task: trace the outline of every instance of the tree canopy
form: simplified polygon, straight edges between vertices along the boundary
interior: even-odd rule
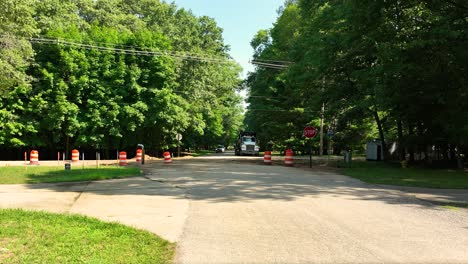
[[[157,0],[132,1],[120,0],[7,0],[0,3],[0,117],[0,148],[14,150],[43,147],[51,154],[60,149],[68,152],[73,148],[93,150],[103,150],[108,159],[115,149],[134,149],[138,143],[144,143],[147,149],[155,151],[170,149],[178,144],[175,135],[179,133],[183,135],[183,143],[186,147],[209,146],[232,142],[242,122],[241,99],[236,93],[240,83],[240,66],[230,60],[229,47],[224,44],[221,29],[211,17],[195,17],[191,12]]]
[[[430,162],[432,152],[448,160],[467,152],[468,128],[468,90],[466,76],[468,61],[468,7],[464,1],[399,1],[367,1],[359,0],[343,1],[299,0],[286,1],[273,28],[259,31],[251,42],[256,60],[274,64],[287,65],[283,69],[261,65],[248,77],[249,96],[249,108],[246,115],[247,125],[264,137],[263,142],[271,140],[279,147],[292,143],[303,147],[302,128],[306,125],[319,125],[323,107],[325,130],[334,130],[333,141],[335,152],[346,149],[362,150],[367,140],[379,139],[389,145],[394,141],[397,147],[385,152],[387,158],[406,159],[414,160],[415,153]]]

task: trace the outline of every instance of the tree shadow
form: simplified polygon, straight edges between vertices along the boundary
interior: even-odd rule
[[[167,196],[177,199],[203,200],[214,203],[233,202],[246,202],[258,200],[267,200],[290,201],[306,197],[313,198],[329,198],[351,200],[378,201],[390,204],[416,205],[423,208],[440,209],[440,205],[418,199],[401,191],[365,183],[349,177],[340,175],[335,172],[314,168],[310,169],[263,165],[260,161],[248,161],[224,159],[198,158],[176,161],[171,165],[164,165],[160,163],[150,163],[141,167],[144,172],[144,176],[102,181],[70,182],[51,184],[36,184],[26,185],[31,189],[45,189],[60,192],[83,192],[109,196],[116,195],[130,195]]]
[[[140,171],[139,168],[131,167],[120,167],[113,165],[106,165],[99,168],[91,168],[78,165],[74,165],[73,168],[68,170],[60,169],[53,170],[37,167],[33,170],[25,170],[24,175],[26,184],[31,184],[31,188],[34,189],[38,186],[47,186],[47,184],[55,184],[59,186],[63,186],[81,184],[84,182],[106,180],[132,177]]]

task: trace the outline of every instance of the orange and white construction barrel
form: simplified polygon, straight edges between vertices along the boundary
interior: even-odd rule
[[[77,149],[73,149],[72,152],[72,162],[78,162],[79,160],[79,151]]]
[[[36,150],[31,150],[30,155],[30,165],[39,165],[39,152]]]
[[[266,165],[270,165],[272,164],[271,155],[271,151],[265,151],[264,154],[264,164]]]
[[[119,151],[119,165],[122,166],[126,166],[128,165],[127,158],[127,153],[125,151],[121,151],[120,153]]]
[[[142,149],[137,149],[136,152],[136,161],[137,163],[141,163],[142,161]]]
[[[171,153],[167,151],[163,153],[164,159],[164,164],[171,164],[172,162]]]
[[[285,166],[292,166],[294,165],[293,158],[293,151],[291,149],[287,149],[289,150],[286,150],[286,155],[284,161]]]

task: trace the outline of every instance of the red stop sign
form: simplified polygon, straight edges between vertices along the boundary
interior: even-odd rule
[[[317,130],[313,127],[305,127],[303,132],[304,136],[308,138],[312,138],[316,136],[317,132]]]

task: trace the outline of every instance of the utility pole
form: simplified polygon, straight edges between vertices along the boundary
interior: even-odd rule
[[[321,114],[320,123],[320,141],[319,156],[322,156],[323,154],[323,137],[324,117],[325,104],[322,100]],[[322,82],[322,99],[323,101],[323,96],[325,85],[325,77],[323,77]]]
[[[326,104],[322,103],[321,113],[320,130],[320,144],[319,155],[322,156],[323,154],[323,142],[324,132],[323,134],[324,126],[324,113],[325,105]]]

